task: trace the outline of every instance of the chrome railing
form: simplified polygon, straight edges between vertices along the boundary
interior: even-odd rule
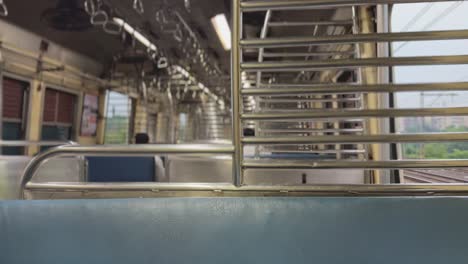
[[[41,165],[49,159],[58,157],[69,156],[110,156],[128,155],[133,156],[142,156],[168,154],[228,154],[232,155],[234,151],[234,147],[230,145],[212,144],[214,145],[202,145],[192,144],[190,145],[144,145],[122,146],[62,146],[51,149],[41,153],[32,159],[25,169],[20,183],[21,189],[21,194],[24,194],[24,190],[35,190],[43,187],[43,183],[32,183],[31,181]],[[105,183],[103,184],[95,184],[93,188],[105,188],[112,189],[112,186],[120,186],[118,185]],[[70,183],[63,183],[61,184],[55,185],[58,189],[62,188],[67,189],[74,184]],[[86,184],[88,187],[93,185]],[[169,184],[170,189],[172,189],[171,185]],[[164,190],[164,183],[162,187]]]
[[[49,147],[64,145],[75,145],[79,144],[73,141],[35,141],[15,140],[0,140],[0,147],[20,147],[37,146],[41,147],[42,146],[51,146]]]
[[[468,64],[468,55],[447,56],[391,57],[371,57],[343,58],[333,55],[329,60],[320,56],[314,60],[291,60],[243,61],[243,53],[246,49],[250,53],[256,48],[264,58],[271,54],[273,58],[299,57],[299,55],[283,49],[316,46],[352,45],[368,43],[385,43],[409,41],[447,40],[468,39],[468,30],[457,30],[391,33],[362,33],[358,31],[354,21],[346,21],[353,26],[352,33],[316,36],[300,36],[247,38],[243,35],[242,13],[257,11],[271,12],[277,10],[298,10],[345,7],[353,8],[353,20],[355,20],[355,6],[386,4],[432,2],[444,2],[446,1],[408,0],[377,0],[373,1],[339,0],[265,1],[249,1],[235,0],[233,7],[233,46],[232,50],[233,104],[234,142],[236,149],[236,162],[240,166],[237,170],[240,185],[244,183],[243,170],[252,169],[347,169],[354,168],[367,169],[437,168],[468,167],[468,160],[371,160],[349,161],[344,160],[330,161],[302,160],[298,161],[278,160],[269,161],[255,160],[246,160],[242,152],[245,145],[263,146],[312,144],[346,144],[373,143],[371,144],[468,141],[468,133],[426,134],[371,134],[343,135],[336,134],[325,136],[319,134],[302,136],[292,135],[278,128],[285,136],[280,133],[268,136],[242,137],[242,123],[253,122],[297,122],[360,119],[368,120],[378,118],[442,116],[468,116],[468,107],[397,109],[374,109],[364,108],[356,110],[340,109],[328,109],[321,111],[312,108],[295,110],[269,109],[264,111],[244,112],[241,103],[243,97],[256,97],[263,96],[268,98],[309,96],[335,93],[342,94],[359,94],[425,91],[468,91],[468,82],[440,83],[383,84],[371,83],[326,83],[314,84],[274,83],[263,84],[259,82],[253,87],[243,85],[242,75],[248,73],[278,74],[308,71],[320,72],[332,70],[358,70],[369,67],[413,66],[422,65],[451,65]],[[269,21],[277,26],[287,26],[288,23]],[[301,26],[318,24],[312,22],[308,23],[300,22]],[[383,185],[376,185],[371,187],[377,190]],[[278,52],[270,51],[279,48]],[[296,98],[297,103],[302,99]],[[327,25],[334,23],[330,21]]]

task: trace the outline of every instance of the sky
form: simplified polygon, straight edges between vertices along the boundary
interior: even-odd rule
[[[468,2],[458,1],[456,2],[433,3],[401,4],[395,5],[393,10],[391,27],[393,32],[400,32],[445,30],[468,29]],[[416,66],[394,67],[394,83],[444,82],[451,82],[468,81],[468,65],[443,65],[439,66]],[[397,57],[414,56],[462,55],[468,55],[468,40],[445,40],[443,41],[431,41],[411,42],[405,43],[397,42],[392,44],[393,52],[393,56]],[[456,92],[456,96],[433,96],[441,92],[427,92],[424,101],[424,107],[457,107],[468,106],[468,92]],[[421,107],[420,92],[416,93],[398,93],[396,99],[397,106],[401,108],[417,108]],[[446,92],[445,94],[453,94],[453,92]]]

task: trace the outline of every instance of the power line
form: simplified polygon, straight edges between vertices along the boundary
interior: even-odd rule
[[[428,3],[430,4],[426,4],[411,20],[399,31],[403,32],[406,32],[412,26],[428,12],[434,5],[434,3]]]
[[[465,1],[459,1],[454,3],[442,11],[438,16],[433,19],[420,30],[420,31],[424,31],[428,29],[437,23],[451,13]],[[395,54],[402,48],[408,44],[410,43],[408,42],[404,42],[406,43],[403,43],[392,52]]]
[[[446,9],[438,16],[435,18],[430,22],[423,27],[422,31],[426,30],[430,28],[442,19],[444,18],[452,12],[458,7],[463,4],[464,1],[459,1],[454,3]]]

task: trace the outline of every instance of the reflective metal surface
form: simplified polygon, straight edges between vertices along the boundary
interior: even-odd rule
[[[79,183],[84,182],[84,171],[83,160],[79,158],[69,157],[64,158],[51,159],[44,162],[43,166],[39,168],[33,182],[37,183],[56,182],[68,182]],[[20,188],[21,177],[27,164],[31,161],[31,157],[19,156],[0,156],[0,200],[21,199]]]
[[[459,55],[457,56],[432,56],[410,57],[373,58],[351,59],[340,59],[317,61],[295,62],[271,62],[265,63],[251,62],[241,63],[241,69],[247,72],[257,72],[255,71],[274,72],[302,71],[337,69],[351,69],[361,67],[395,66],[412,66],[435,65],[445,65],[468,64],[468,55]]]
[[[299,46],[340,44],[345,43],[344,44],[366,42],[386,42],[409,41],[445,40],[464,39],[468,39],[468,30],[454,30],[450,31],[435,31],[413,32],[386,33],[364,34],[336,35],[312,37],[282,38],[265,38],[244,40],[240,42],[241,46],[245,48],[265,48],[292,47]]]
[[[194,144],[190,145],[145,145],[123,146],[96,146],[92,147],[82,146],[63,146],[51,149],[44,152],[33,158],[25,169],[22,177],[20,186],[21,192],[26,188],[28,183],[31,181],[43,162],[54,157],[87,155],[88,156],[128,155],[132,155],[136,156],[141,155],[172,154],[230,154],[232,155],[234,151],[233,147],[229,145],[199,145]]]
[[[315,94],[340,93],[349,93],[358,92],[371,93],[407,92],[418,91],[461,91],[468,90],[468,82],[458,82],[456,83],[429,83],[407,84],[371,84],[361,85],[339,84],[338,83],[325,85],[321,84],[315,85],[310,84],[300,85],[282,84],[270,85],[259,88],[242,89],[242,95],[292,95]]]
[[[242,2],[241,7],[243,11],[248,12],[256,11],[273,10],[292,10],[310,8],[328,8],[350,6],[368,5],[387,4],[414,3],[439,2],[449,2],[454,0],[312,0],[292,1],[277,0],[273,1],[246,1]]]

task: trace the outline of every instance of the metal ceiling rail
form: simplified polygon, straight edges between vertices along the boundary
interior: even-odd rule
[[[468,82],[455,82],[451,83],[427,83],[405,84],[377,84],[361,85],[339,84],[300,85],[294,85],[286,84],[273,86],[276,88],[267,87],[243,89],[240,91],[244,96],[255,95],[262,96],[285,95],[321,94],[322,93],[353,93],[357,92],[372,93],[406,92],[423,91],[461,91],[468,90]]]
[[[276,137],[246,137],[241,140],[245,144],[263,144],[267,145],[286,144],[333,144],[337,143],[342,144],[369,143],[412,143],[435,142],[445,142],[468,141],[468,133],[426,133],[424,134],[397,134],[375,135],[344,135],[320,136],[284,137],[286,136]]]
[[[267,10],[293,10],[311,8],[324,8],[354,6],[388,4],[415,3],[440,2],[451,2],[454,0],[301,0],[299,1],[295,0],[291,1],[285,0],[280,1],[245,1],[241,2],[240,7],[242,12],[264,11]]]
[[[406,117],[440,116],[468,116],[468,107],[456,107],[454,108],[427,108],[423,109],[419,108],[411,109],[379,109],[357,110],[338,110],[316,111],[309,111],[282,113],[248,113],[240,115],[242,120],[270,120],[274,121],[287,120],[304,120],[320,118],[362,118],[364,117],[369,118]]]
[[[462,168],[467,166],[467,160],[407,160],[377,161],[301,161],[297,161],[279,160],[275,159],[274,162],[269,161],[247,160],[243,162],[243,167],[247,169],[369,169],[367,170],[376,169],[403,169],[444,168]]]
[[[365,43],[370,42],[394,42],[417,41],[444,40],[449,40],[468,39],[468,30],[449,30],[447,31],[431,31],[409,32],[385,33],[350,34],[346,35],[332,35],[308,37],[294,37],[272,38],[262,38],[242,40],[240,42],[241,47],[246,48],[269,48],[290,47],[311,46],[309,45],[340,44]]]
[[[340,69],[364,67],[398,66],[448,65],[457,64],[468,64],[468,55],[461,55],[457,56],[431,56],[409,57],[372,58],[354,59],[336,59],[332,60],[310,61],[284,62],[267,62],[259,63],[253,62],[245,63],[241,63],[241,69],[247,72],[267,71],[271,72],[294,71],[322,70],[333,69]]]

